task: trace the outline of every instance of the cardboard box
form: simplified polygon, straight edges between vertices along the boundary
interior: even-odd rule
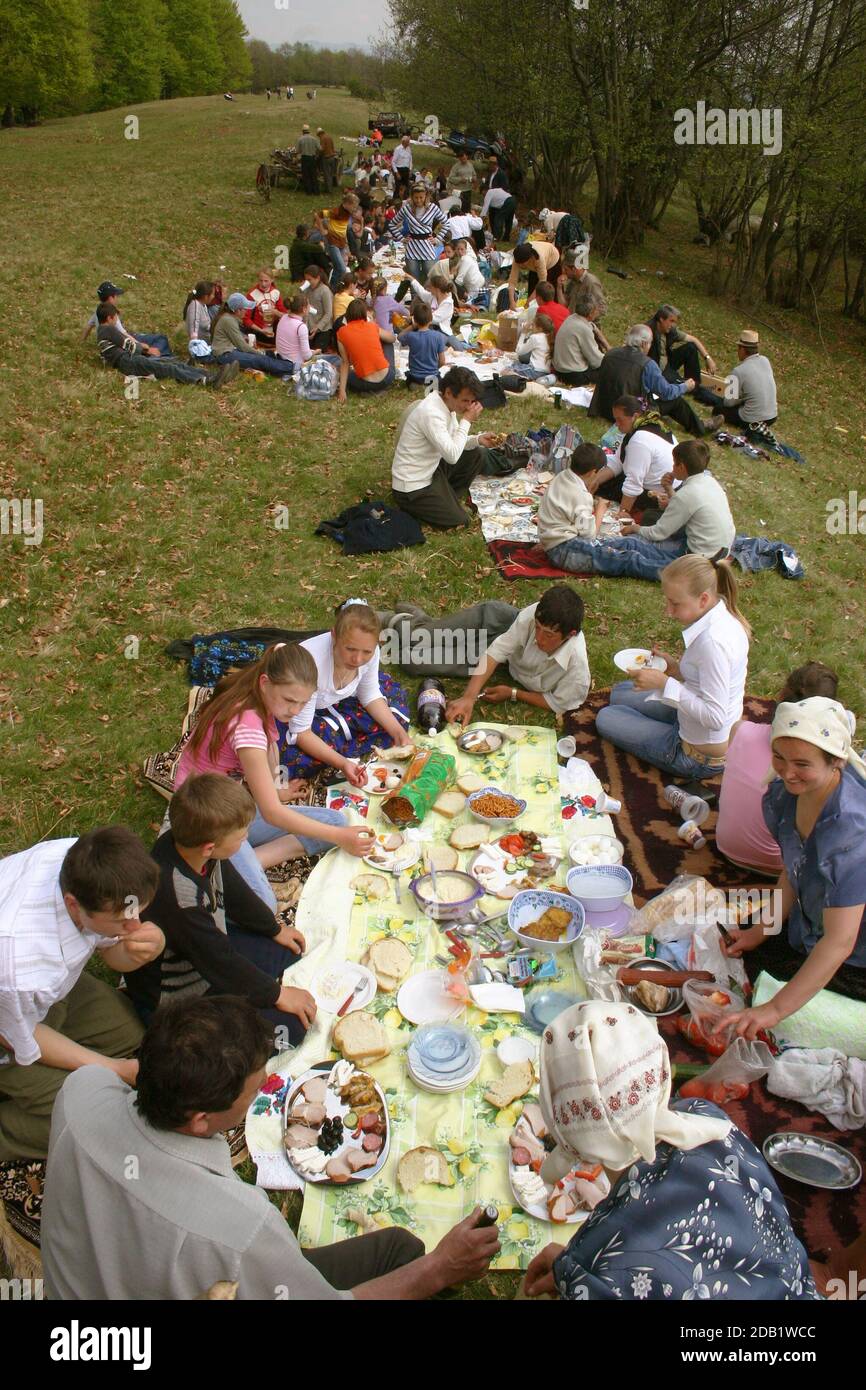
[[[497,319],[497,345],[500,350],[509,351],[514,351],[517,345],[518,337],[518,314],[512,310],[507,310],[499,313]]]

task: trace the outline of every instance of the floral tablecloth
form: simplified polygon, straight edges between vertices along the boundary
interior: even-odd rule
[[[513,1032],[538,1041],[517,1014],[486,1014],[470,1004],[462,1020],[477,1032],[483,1049],[481,1072],[466,1090],[442,1096],[422,1092],[409,1078],[403,1054],[415,1030],[396,1009],[396,997],[379,993],[368,1007],[386,1025],[393,1052],[369,1070],[385,1092],[391,1123],[391,1150],[385,1166],[371,1181],[346,1187],[306,1184],[299,1236],[302,1245],[315,1247],[358,1234],[357,1212],[364,1212],[377,1226],[400,1225],[417,1233],[429,1249],[477,1204],[495,1203],[499,1211],[502,1248],[497,1268],[525,1268],[534,1254],[564,1230],[526,1216],[512,1195],[508,1174],[508,1137],[521,1112],[522,1101],[497,1111],[482,1094],[502,1072],[494,1045]],[[324,960],[359,960],[371,941],[394,934],[414,952],[414,972],[437,967],[433,958],[448,947],[439,927],[417,911],[403,875],[400,905],[393,898],[370,903],[347,886],[359,869],[358,862],[337,854],[327,856],[307,883],[297,921],[319,969]],[[591,772],[570,795],[561,795],[554,734],[542,728],[527,728],[522,742],[506,742],[500,752],[481,759],[462,754],[446,733],[435,745],[456,755],[459,773],[471,769],[529,802],[519,825],[545,835],[561,834],[563,847],[581,834],[612,833],[610,819],[590,813],[589,804],[601,787]],[[280,1114],[286,1080],[333,1054],[327,1043],[332,1017],[321,1013],[301,1049],[276,1061],[270,1094],[258,1097],[247,1120],[247,1139],[256,1161],[268,1149],[280,1163]],[[424,1184],[409,1196],[397,1188],[397,1164],[407,1151],[423,1143],[441,1149],[448,1161],[452,1185],[445,1187]],[[557,978],[544,984],[585,995],[570,952],[559,953]],[[468,815],[466,811],[452,821],[430,812],[421,829],[424,839],[443,842]],[[308,984],[314,972],[304,960],[285,977],[294,984]],[[382,816],[375,799],[369,805],[368,822],[375,826]],[[485,896],[481,905],[490,914],[505,903]],[[561,864],[556,882],[564,884],[567,859]],[[346,794],[344,809],[350,810],[355,796]]]

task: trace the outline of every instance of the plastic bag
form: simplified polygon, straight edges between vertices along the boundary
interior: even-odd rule
[[[691,875],[680,875],[673,879],[664,891],[645,905],[638,915],[640,920],[635,929],[653,935],[658,942],[686,939],[694,935],[697,925],[712,921],[714,927],[725,910],[725,896],[704,878]]]
[[[767,1074],[774,1060],[773,1053],[767,1044],[762,1042],[749,1042],[745,1039],[738,1037],[732,1042],[723,1055],[714,1062],[701,1076],[701,1081],[711,1084],[723,1082],[738,1082],[749,1084]]]
[[[690,944],[687,969],[708,970],[720,984],[720,988],[724,990],[729,979],[733,980],[745,998],[752,992],[743,961],[739,958],[726,956],[722,948],[722,940],[715,920],[697,924]]]
[[[339,380],[337,370],[333,364],[323,359],[307,362],[302,365],[295,382],[295,392],[298,397],[309,400],[320,400],[329,399],[336,394]]]
[[[589,998],[613,1002],[621,1002],[624,996],[622,987],[617,983],[613,970],[600,962],[605,933],[587,928],[575,942],[572,949],[576,970],[583,981]]]
[[[721,985],[716,979],[710,982],[686,980],[683,986],[684,999],[693,1020],[705,1038],[730,1042],[731,1030],[723,1025],[744,1007],[744,1000],[727,985]]]

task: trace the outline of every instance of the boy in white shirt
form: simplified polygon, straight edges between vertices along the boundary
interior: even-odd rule
[[[571,541],[577,538],[590,539],[597,535],[603,517],[609,506],[607,499],[593,497],[591,490],[599,473],[606,466],[606,455],[600,445],[584,442],[574,450],[570,466],[554,476],[542,499],[537,516],[538,540],[551,562],[561,568],[569,568],[564,562]]]

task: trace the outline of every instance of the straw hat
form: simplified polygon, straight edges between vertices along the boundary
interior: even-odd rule
[[[753,348],[758,346],[760,341],[758,333],[753,330],[745,329],[741,331],[738,341],[738,346],[748,347]]]

